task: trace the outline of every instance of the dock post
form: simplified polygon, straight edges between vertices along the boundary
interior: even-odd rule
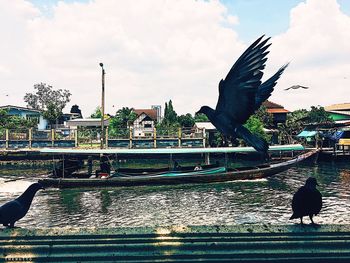
[[[89,178],[92,174],[92,163],[93,165],[92,157],[90,154],[88,157],[88,172]]]
[[[64,153],[62,156],[62,168],[63,166],[62,173],[62,178],[66,177],[65,176],[65,165],[64,161],[65,163]]]
[[[154,147],[155,148],[157,148],[157,129],[154,127],[153,139]]]
[[[171,171],[173,168],[173,158],[172,153],[170,153],[169,160],[169,170]]]
[[[203,146],[205,149],[206,145],[206,135],[205,128],[202,129],[203,135],[202,133],[203,137]]]
[[[225,167],[226,171],[228,167],[228,156],[226,151],[225,153]]]
[[[32,136],[33,138],[32,134],[32,130],[34,129],[30,128],[29,129],[28,133],[29,132],[28,134],[29,148],[32,148]]]
[[[51,146],[54,147],[55,137],[55,129],[51,129]]]
[[[180,127],[178,130],[178,147],[181,147],[181,140],[182,132],[181,134],[182,131]]]
[[[205,156],[205,163],[206,165],[210,165],[210,153],[206,153],[204,154]]]
[[[130,126],[129,131],[129,147],[131,150],[132,146],[132,136],[133,138],[132,133],[132,129]]]
[[[105,148],[108,148],[108,131],[109,129],[108,125],[105,129]]]
[[[74,135],[75,143],[75,147],[78,147],[78,128],[74,130]]]
[[[7,150],[9,147],[9,129],[6,129],[5,132],[5,138],[6,142],[5,147]]]

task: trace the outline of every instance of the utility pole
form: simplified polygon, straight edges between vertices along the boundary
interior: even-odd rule
[[[99,64],[102,69],[102,93],[101,110],[101,144],[100,148],[103,149],[104,147],[104,137],[105,139],[104,130],[104,106],[105,88],[105,71],[103,67],[103,63],[99,63]]]

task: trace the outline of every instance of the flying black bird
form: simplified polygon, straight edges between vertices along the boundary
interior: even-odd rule
[[[303,89],[308,89],[309,87],[298,85],[294,85],[290,87],[285,89],[285,90],[296,89],[302,88]]]
[[[294,194],[292,202],[293,215],[289,218],[291,219],[300,218],[302,226],[303,222],[302,220],[303,216],[309,216],[311,223],[315,225],[313,220],[313,216],[318,214],[322,207],[322,196],[316,187],[318,185],[316,179],[313,177],[309,177],[306,181],[305,185],[299,188],[297,192]]]
[[[219,84],[219,97],[215,110],[207,106],[202,106],[198,113],[203,113],[208,117],[211,122],[224,136],[234,138],[238,137],[244,139],[247,143],[251,145],[258,151],[266,154],[268,147],[267,142],[263,139],[254,135],[247,129],[243,125],[248,119],[261,105],[271,94],[276,83],[288,64],[281,67],[273,76],[263,83],[260,82],[263,75],[262,70],[265,68],[266,56],[270,51],[266,51],[270,44],[266,44],[270,37],[262,41],[263,36],[258,39],[240,56],[226,76],[225,80],[221,80]]]
[[[17,221],[25,216],[29,209],[35,194],[38,190],[43,189],[44,189],[42,185],[38,183],[33,183],[35,184],[30,185],[24,193],[20,196],[14,200],[10,201],[2,206],[0,208],[0,224],[13,228],[16,221]]]

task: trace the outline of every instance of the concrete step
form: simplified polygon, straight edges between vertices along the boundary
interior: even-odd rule
[[[186,227],[90,229],[73,228],[51,229],[5,229],[0,232],[0,261],[11,262],[80,262],[84,261],[97,262],[194,262],[198,261],[209,262],[336,262],[350,262],[350,229],[349,225],[323,226],[316,229],[308,226],[303,228],[299,226],[247,226],[242,225],[238,226],[208,226]]]

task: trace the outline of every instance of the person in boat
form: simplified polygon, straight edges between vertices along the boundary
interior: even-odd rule
[[[181,171],[181,167],[179,163],[176,161],[174,163],[173,171]]]
[[[102,155],[100,159],[100,169],[98,170],[96,170],[96,177],[100,176],[98,175],[100,174],[104,174],[102,173],[110,175],[111,169],[111,165],[107,156],[106,155]]]
[[[198,171],[203,169],[200,163],[199,163],[195,166],[194,171]]]

